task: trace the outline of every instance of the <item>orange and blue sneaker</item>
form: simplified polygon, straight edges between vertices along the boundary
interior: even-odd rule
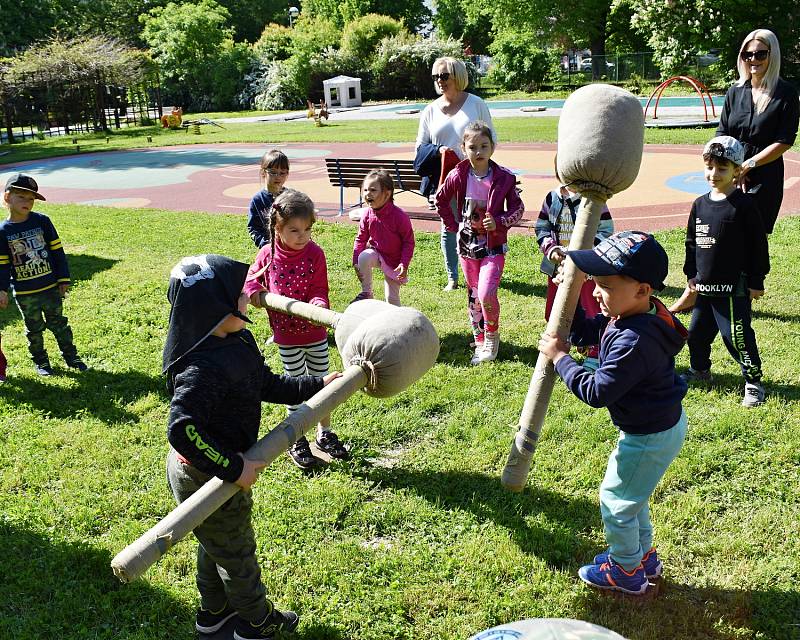
[[[644,568],[645,574],[648,579],[652,579],[660,577],[663,572],[663,565],[659,558],[654,546],[642,557],[642,564]],[[596,566],[608,562],[609,558],[609,551],[608,550],[595,556],[593,562]]]
[[[580,578],[590,586],[600,589],[618,591],[633,595],[644,595],[648,587],[648,582],[644,568],[641,563],[633,570],[628,572],[610,558],[600,565],[592,564],[581,567],[578,573]]]

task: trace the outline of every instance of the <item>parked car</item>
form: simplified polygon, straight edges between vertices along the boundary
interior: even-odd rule
[[[592,58],[583,58],[580,64],[580,71],[585,72],[591,72],[593,64]],[[613,62],[606,60],[605,64],[608,71],[612,69],[616,66]]]
[[[696,62],[698,67],[707,67],[720,61],[719,55],[722,49],[711,49],[707,52],[696,56]]]

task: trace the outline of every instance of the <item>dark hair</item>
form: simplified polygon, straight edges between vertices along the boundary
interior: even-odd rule
[[[378,182],[383,190],[387,190],[391,192],[390,199],[393,200],[393,195],[394,187],[393,180],[389,171],[383,168],[378,168],[370,171],[365,177],[362,183],[362,185],[371,179],[377,179]]]
[[[482,135],[488,138],[494,148],[495,144],[492,129],[486,122],[479,120],[471,122],[466,126],[462,135],[462,143],[469,137],[477,135]]]
[[[275,230],[278,223],[282,225],[294,218],[300,218],[312,222],[316,222],[316,214],[313,202],[308,195],[299,191],[287,188],[276,197],[270,210],[269,216],[270,236],[273,250],[274,252]]]
[[[268,169],[281,169],[287,171],[289,170],[289,159],[283,152],[277,149],[273,149],[268,151],[262,156],[260,166],[260,175],[263,177],[266,173]]]
[[[721,144],[717,143],[714,143],[710,145],[708,152],[702,155],[704,162],[709,163],[713,162],[718,165],[727,166],[728,163],[735,168],[740,165],[738,165],[728,158],[724,158],[723,148]]]

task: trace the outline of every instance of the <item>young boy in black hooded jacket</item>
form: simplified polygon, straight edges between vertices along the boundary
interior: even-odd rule
[[[323,378],[309,376],[293,377],[273,374],[266,364],[251,333],[245,327],[248,298],[241,294],[249,265],[221,256],[210,254],[184,258],[171,272],[168,295],[171,306],[169,328],[163,355],[163,368],[172,397],[167,435],[171,446],[167,461],[168,482],[177,502],[183,502],[214,475],[244,488],[194,531],[198,541],[196,582],[202,602],[196,616],[196,629],[202,633],[215,633],[231,618],[239,614],[233,637],[237,640],[272,639],[279,630],[292,631],[300,621],[296,612],[279,612],[267,598],[255,552],[256,544],[251,522],[252,496],[249,490],[264,465],[261,461],[249,460],[243,455],[258,439],[262,401],[293,405],[307,400],[340,374],[334,372]]]

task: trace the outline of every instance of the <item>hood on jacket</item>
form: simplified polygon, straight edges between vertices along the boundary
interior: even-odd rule
[[[224,256],[212,254],[183,257],[171,271],[167,297],[171,305],[169,324],[162,360],[162,372],[165,372],[179,360],[195,349],[231,314],[250,322],[238,309],[238,300],[243,288],[249,265]]]

